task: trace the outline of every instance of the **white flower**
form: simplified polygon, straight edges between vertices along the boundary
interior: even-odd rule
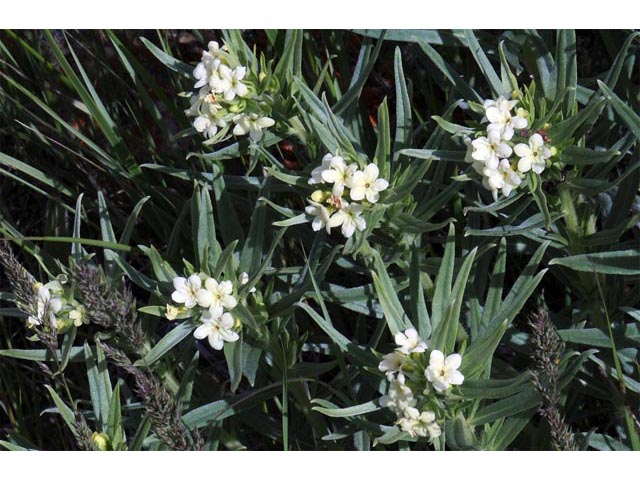
[[[428,381],[432,383],[436,391],[441,393],[448,389],[452,385],[461,385],[464,380],[464,376],[458,370],[461,364],[462,357],[458,354],[451,354],[445,358],[441,351],[435,350],[430,353],[430,362],[424,373]]]
[[[497,199],[497,193],[500,189],[505,197],[510,195],[510,193],[520,185],[522,181],[518,173],[513,170],[508,160],[506,159],[502,159],[499,164],[498,168],[496,170],[486,169],[482,170],[485,177],[483,180],[483,185],[492,192],[495,201]]]
[[[221,81],[220,85],[223,86],[224,90],[222,90],[225,100],[232,101],[236,96],[243,97],[248,94],[248,87],[240,81],[246,76],[246,67],[242,66],[239,66],[232,70],[225,64],[219,66],[218,71]]]
[[[198,80],[194,86],[194,88],[199,88],[207,85],[212,86],[219,78],[217,71],[221,63],[220,59],[213,56],[208,52],[204,51],[202,57],[201,62],[196,67],[193,72],[194,77]]]
[[[406,361],[406,356],[402,353],[398,351],[394,351],[390,353],[383,356],[380,362],[378,367],[380,371],[384,372],[388,379],[391,380],[396,373],[401,373],[403,367]]]
[[[394,379],[389,385],[388,393],[380,398],[380,405],[383,407],[388,407],[395,411],[398,416],[402,416],[402,414],[407,408],[416,406],[417,401],[414,397],[411,389],[403,383]]]
[[[230,342],[234,342],[239,339],[239,335],[231,329],[234,324],[234,319],[230,313],[223,313],[222,307],[213,307],[204,312],[201,318],[202,323],[194,332],[194,338],[201,339],[207,338],[212,348],[219,350],[223,349],[224,341]]]
[[[196,296],[201,287],[201,279],[196,273],[187,278],[181,277],[177,277],[173,279],[173,285],[175,290],[171,296],[172,300],[177,303],[183,303],[187,308],[191,308],[195,307],[197,303]]]
[[[343,201],[342,204],[342,209],[333,214],[328,225],[332,227],[342,226],[341,229],[343,236],[347,238],[351,237],[355,233],[356,227],[359,231],[363,231],[366,227],[366,220],[360,216],[363,211],[363,207],[361,205],[354,203],[349,204]]]
[[[243,272],[239,275],[238,280],[240,285],[244,285],[248,283],[249,281],[249,276],[247,272]],[[256,291],[256,287],[252,287],[249,291],[251,293],[255,293]]]
[[[489,169],[496,169],[498,166],[500,158],[507,158],[511,156],[512,150],[508,144],[504,143],[497,132],[493,131],[488,133],[488,137],[480,137],[472,141],[473,150],[471,154],[472,159],[484,163]]]
[[[487,100],[484,102],[485,114],[490,124],[487,128],[488,132],[494,131],[498,133],[501,138],[505,140],[509,140],[513,137],[514,129],[519,129],[526,128],[528,124],[527,119],[520,115],[512,116],[511,111],[517,103],[517,100],[507,100],[502,96],[495,100]]]
[[[30,326],[40,325],[44,319],[45,311],[48,311],[50,324],[54,327],[56,326],[56,314],[60,312],[62,308],[62,300],[57,297],[52,297],[50,290],[46,286],[40,285],[37,291],[36,308],[37,316],[29,316],[27,320]]]
[[[323,157],[321,165],[313,169],[311,173],[311,176],[308,181],[308,184],[313,185],[313,184],[324,183],[322,176],[324,171],[330,169],[332,159],[334,158],[332,154],[328,153]]]
[[[194,128],[199,132],[203,133],[206,138],[210,138],[214,136],[217,132],[219,128],[223,128],[226,126],[226,122],[220,118],[216,118],[210,115],[202,115],[197,116],[193,123]],[[212,104],[210,108],[214,107]]]
[[[236,124],[233,130],[233,134],[237,136],[249,133],[251,140],[255,142],[259,141],[262,138],[263,134],[262,130],[274,125],[275,121],[271,118],[266,116],[260,117],[258,114],[252,113],[250,114],[240,114],[235,116],[233,120]]]
[[[412,437],[418,436],[433,439],[441,435],[441,430],[435,419],[435,413],[432,411],[425,411],[421,413],[416,408],[410,407],[403,412],[405,416],[398,421],[401,430],[407,432]]]
[[[219,283],[213,278],[207,278],[205,281],[205,288],[198,290],[196,294],[196,300],[199,306],[206,308],[213,307],[211,308],[224,307],[230,310],[234,308],[237,304],[236,298],[232,295],[233,285],[231,281],[227,280]]]
[[[385,190],[389,185],[388,181],[384,179],[378,179],[379,171],[378,166],[372,163],[365,167],[364,171],[357,171],[352,175],[347,184],[350,189],[349,194],[352,200],[359,201],[366,197],[369,202],[374,203],[378,201],[379,197],[379,192]]]
[[[343,194],[345,185],[347,184],[357,168],[357,165],[353,164],[347,165],[344,159],[338,155],[331,158],[330,168],[326,169],[321,172],[322,181],[329,183],[333,183],[332,194],[339,197]]]
[[[428,344],[420,339],[417,331],[413,328],[405,329],[405,332],[397,332],[395,336],[395,343],[399,346],[396,350],[404,354],[419,353],[426,351]]]
[[[322,228],[326,229],[327,233],[330,233],[332,227],[331,222],[330,213],[327,208],[319,203],[309,200],[308,200],[311,205],[309,205],[305,208],[305,212],[310,215],[314,216],[314,219],[312,221],[312,228],[314,231],[318,231]]]
[[[527,172],[530,170],[538,174],[542,173],[544,171],[546,164],[546,159],[552,156],[551,149],[545,146],[543,138],[540,134],[536,133],[529,138],[529,144],[527,145],[523,143],[517,144],[514,148],[515,153],[520,159],[518,162],[517,167],[520,172]]]

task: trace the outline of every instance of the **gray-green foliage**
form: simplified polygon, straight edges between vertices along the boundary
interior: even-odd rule
[[[638,365],[640,287],[638,113],[637,62],[638,32],[512,31],[370,31],[267,31],[263,40],[233,31],[192,33],[199,42],[222,38],[254,67],[266,72],[279,97],[272,107],[276,124],[258,144],[234,138],[212,150],[194,135],[177,92],[189,90],[195,58],[182,58],[169,31],[136,41],[126,32],[1,32],[0,106],[2,149],[0,153],[0,233],[13,241],[34,275],[43,282],[73,270],[74,261],[101,265],[109,285],[133,287],[145,343],[138,351],[129,351],[134,367],[154,375],[174,400],[189,441],[209,449],[398,449],[546,449],[547,426],[536,413],[542,402],[530,379],[532,345],[526,316],[541,305],[548,309],[565,349],[558,361],[561,412],[578,445],[599,450],[639,449],[637,422],[640,389]],[[111,365],[96,340],[127,349],[121,332],[89,325],[68,331],[54,353],[25,339],[29,335],[6,287],[0,295],[0,391],[15,392],[0,400],[10,422],[2,421],[5,449],[75,448],[65,431],[78,429],[73,412],[79,411],[93,431],[106,434],[111,449],[163,449],[129,375]],[[474,103],[519,88],[559,152],[551,167],[508,197],[494,202],[464,158],[468,150],[462,138],[478,126]],[[394,350],[393,334],[411,327],[445,354],[460,352],[465,383],[450,392],[455,407],[442,422],[443,435],[431,444],[400,432],[392,412],[378,404],[387,382],[377,365],[382,355]],[[337,232],[313,232],[303,208],[313,189],[306,181],[325,153],[340,154],[361,165],[374,162],[391,185],[365,213],[367,228],[346,240]],[[198,317],[165,319],[174,278],[195,272],[235,281],[245,271],[250,282],[237,288],[240,340],[217,352],[192,337]],[[61,415],[54,432],[44,437],[42,427],[30,425],[26,419],[43,411]],[[69,392],[58,391],[36,368],[40,361],[75,385]],[[601,64],[582,65],[581,40],[604,59]]]

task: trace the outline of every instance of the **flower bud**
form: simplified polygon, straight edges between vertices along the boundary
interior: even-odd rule
[[[316,190],[311,194],[311,198],[314,202],[319,203],[321,203],[325,201],[328,197],[328,193],[324,192],[321,190]]]
[[[168,320],[172,321],[176,319],[178,314],[179,314],[179,308],[172,305],[168,304],[166,306],[166,313],[165,315]]]
[[[109,447],[110,440],[108,435],[104,433],[94,432],[92,435],[92,439],[95,445],[99,450],[104,451],[109,450],[110,446]]]

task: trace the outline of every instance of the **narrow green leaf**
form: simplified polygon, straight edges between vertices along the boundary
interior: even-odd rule
[[[371,401],[361,404],[345,408],[339,408],[334,404],[326,400],[316,398],[311,400],[311,404],[320,405],[312,407],[312,409],[330,417],[341,418],[361,415],[379,410],[381,408],[377,401]]]
[[[623,250],[578,255],[561,258],[555,258],[550,261],[548,265],[560,265],[575,271],[600,273],[616,275],[636,275],[640,274],[640,249]]]
[[[190,322],[184,322],[179,324],[169,332],[159,341],[153,347],[143,358],[135,362],[134,366],[150,366],[161,358],[185,338],[193,331],[194,327]]]

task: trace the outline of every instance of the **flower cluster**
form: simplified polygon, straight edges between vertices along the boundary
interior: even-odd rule
[[[263,130],[274,125],[274,120],[265,114],[266,104],[260,101],[255,89],[255,79],[251,80],[251,71],[245,66],[239,64],[226,45],[220,46],[216,41],[210,41],[207,49],[203,52],[201,60],[194,70],[193,75],[197,81],[193,87],[199,91],[190,97],[191,107],[184,112],[189,116],[194,117],[193,127],[213,142],[223,139],[233,124],[232,133],[237,136],[249,134],[252,141],[257,142],[263,137]]]
[[[63,333],[73,325],[78,327],[89,322],[84,307],[69,295],[69,292],[65,292],[63,285],[60,281],[55,280],[44,284],[38,282],[34,283],[33,287],[35,294],[35,301],[27,320],[28,325],[31,327],[39,326],[48,321],[52,328],[59,333]]]
[[[312,227],[314,231],[318,231],[324,227],[329,234],[332,228],[340,226],[343,236],[347,238],[352,237],[356,229],[362,232],[366,227],[366,222],[362,215],[365,204],[374,204],[379,200],[380,192],[388,188],[389,184],[387,180],[379,178],[379,170],[376,164],[370,162],[363,170],[359,170],[356,163],[347,163],[343,157],[337,155],[327,154],[322,158],[322,164],[311,171],[311,176],[307,182],[311,185],[321,185],[325,187],[314,191],[305,210],[307,214],[313,216]]]
[[[171,320],[178,318],[188,318],[199,314],[201,323],[194,332],[194,337],[198,339],[207,338],[213,349],[220,350],[224,347],[224,342],[236,342],[239,338],[238,333],[233,330],[235,326],[235,320],[229,311],[237,305],[238,301],[233,294],[234,286],[230,280],[219,281],[210,277],[203,279],[204,274],[193,274],[188,277],[177,277],[173,279],[174,291],[171,296],[173,302],[184,305],[180,308],[173,305],[167,305],[166,317]]]
[[[545,170],[547,160],[553,155],[554,149],[546,146],[543,134],[536,132],[531,135],[528,129],[530,113],[521,107],[514,110],[519,100],[508,100],[502,96],[496,100],[486,100],[483,104],[485,115],[485,120],[489,122],[485,130],[476,133],[478,137],[471,141],[466,161],[472,164],[473,168],[482,176],[483,186],[492,192],[493,198],[497,201],[499,190],[506,197],[521,184],[527,172],[541,173]],[[514,152],[516,157],[512,157]]]
[[[395,336],[396,350],[383,356],[378,368],[385,374],[389,383],[387,394],[381,397],[380,404],[393,410],[397,417],[397,424],[401,430],[413,437],[427,437],[432,441],[442,433],[438,420],[443,418],[445,405],[439,396],[445,394],[454,385],[461,385],[465,379],[458,369],[463,359],[459,354],[453,354],[446,357],[440,350],[431,350],[426,364],[426,354],[429,350],[428,342],[421,340],[415,328],[410,328],[402,332],[398,332]]]

